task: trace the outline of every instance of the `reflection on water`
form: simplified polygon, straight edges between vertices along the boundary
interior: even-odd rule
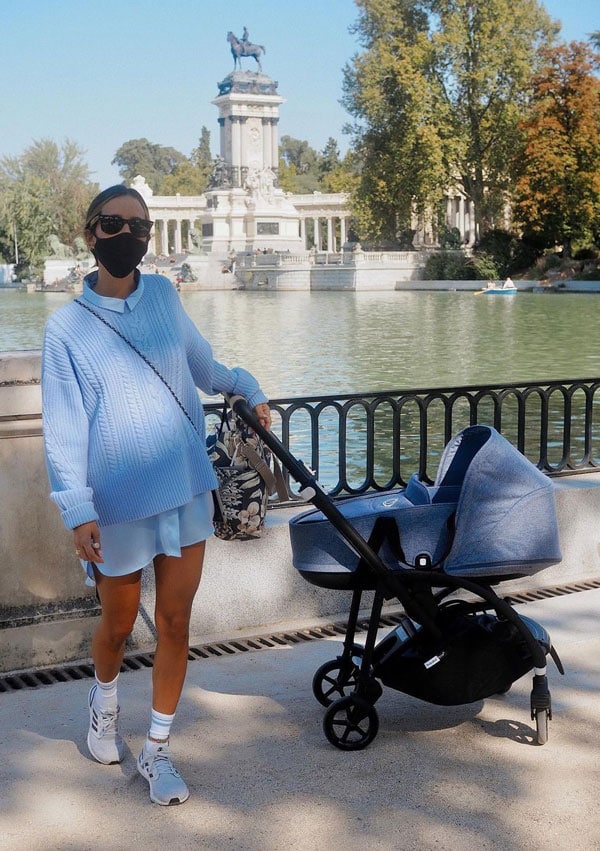
[[[391,389],[521,381],[592,376],[600,373],[600,349],[596,343],[596,315],[600,310],[600,294],[538,295],[523,292],[512,298],[477,297],[472,293],[444,292],[388,292],[376,293],[203,291],[182,294],[184,305],[204,335],[211,341],[217,358],[228,364],[243,364],[257,375],[272,397],[322,395]],[[72,298],[68,293],[27,293],[0,290],[0,350],[36,349],[41,346],[44,321],[52,311]]]
[[[536,295],[523,292],[512,298],[477,297],[472,293],[444,292],[386,292],[376,293],[203,291],[182,294],[183,303],[196,324],[212,344],[216,357],[229,365],[241,364],[257,375],[270,398],[360,393],[387,390],[585,378],[600,374],[600,349],[596,342],[596,315],[600,310],[600,294]],[[34,294],[0,290],[0,350],[40,349],[46,316],[73,296],[58,293]],[[397,472],[391,469],[390,442],[399,441],[401,471],[404,478],[418,467],[419,412],[415,404],[405,406],[394,435],[391,412],[383,407],[377,414],[373,469],[382,487]],[[340,477],[337,416],[332,415],[319,421],[319,447],[311,445],[308,416],[294,418],[292,451],[313,466],[318,449],[321,460],[320,475],[324,485],[333,487]],[[347,473],[354,487],[359,487],[367,473],[365,451],[368,421],[359,408],[352,412],[345,437],[354,467]],[[563,457],[563,399],[549,400],[549,443],[553,465]],[[443,407],[430,419],[428,457],[436,461],[443,448]],[[516,402],[503,408],[502,432],[515,443],[518,411]],[[458,403],[453,421],[454,431],[470,422],[467,403]],[[537,463],[538,431],[527,435],[528,457]],[[494,415],[490,401],[478,410],[479,421],[492,423]],[[582,420],[586,402],[576,396],[573,401],[574,421]],[[583,458],[586,449],[576,433],[570,450]],[[528,403],[528,414],[539,412],[540,400],[533,396]]]
[[[388,293],[272,293],[216,292],[184,295],[185,306],[212,344],[219,358],[229,363],[242,362],[258,375],[272,396],[321,395],[391,389],[522,381],[566,377],[590,376],[600,373],[600,350],[596,345],[596,314],[600,308],[600,295],[538,295],[522,293],[513,298],[476,297],[471,293],[392,292]]]

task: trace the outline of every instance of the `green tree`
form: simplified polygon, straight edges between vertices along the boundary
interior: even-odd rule
[[[397,0],[357,0],[359,19],[354,28],[365,50],[344,68],[343,103],[355,122],[347,128],[352,138],[358,178],[352,200],[360,239],[394,242],[401,231],[409,228],[414,208],[421,209],[432,203],[444,181],[441,141],[435,126],[439,86],[428,84],[427,70],[432,64],[432,50],[428,35],[428,18],[422,7],[414,3]]]
[[[199,169],[192,164],[188,159],[176,166],[172,172],[164,177],[161,183],[160,195],[173,195],[177,194],[186,195],[199,195],[203,193],[207,185],[207,180]]]
[[[323,150],[319,155],[318,162],[318,170],[320,187],[322,191],[335,193],[340,192],[351,193],[356,180],[355,159],[349,151],[343,159],[340,156],[338,142],[331,136]]]
[[[522,225],[524,236],[534,239],[546,247],[562,245],[565,257],[571,256],[572,241],[597,241],[600,237],[600,79],[592,72],[598,57],[585,42],[573,42],[543,51],[545,63],[533,79],[534,90],[530,116],[521,124],[526,139],[517,159],[518,175],[515,192],[515,216]]]
[[[177,165],[171,174],[167,175],[164,179],[161,191],[164,194],[200,195],[206,190],[213,167],[213,160],[210,148],[210,131],[203,125],[197,148],[192,150],[189,158]]]
[[[326,192],[345,193],[352,196],[358,183],[359,177],[357,169],[356,158],[352,151],[349,151],[341,161],[331,170],[322,175],[321,180],[321,189]]]
[[[439,15],[440,25],[434,36],[440,68],[448,68],[448,78],[443,87],[443,97],[453,118],[452,133],[456,140],[453,153],[461,184],[467,195],[474,203],[478,230],[481,236],[493,226],[504,206],[505,194],[511,185],[511,167],[515,146],[519,140],[519,120],[528,103],[532,74],[536,67],[542,48],[555,36],[557,29],[541,6],[534,0],[491,0],[484,4],[469,0],[461,0],[456,4],[449,0],[432,0],[432,10]]]
[[[319,175],[319,155],[305,140],[301,140],[285,135],[280,139],[279,155],[280,159],[279,168],[279,186],[286,191],[298,193],[310,193],[320,188]]]
[[[190,160],[194,166],[200,170],[206,177],[207,182],[213,167],[213,159],[210,144],[210,131],[204,126],[202,126],[198,146],[192,152],[190,156]]]
[[[1,223],[0,226],[0,263],[14,262],[14,239],[12,233],[7,230]]]
[[[518,121],[525,106],[539,48],[553,38],[557,28],[537,0],[489,0],[484,5],[476,0],[356,0],[360,12],[355,29],[365,49],[344,70],[344,104],[355,120],[350,129],[354,149],[361,161],[360,180],[353,200],[360,224],[370,237],[394,237],[401,229],[409,227],[414,214],[438,208],[444,189],[457,183],[474,203],[477,229],[481,234],[492,227],[510,183],[510,166],[518,133]]]
[[[65,244],[72,245],[75,237],[81,234],[82,222],[91,199],[98,190],[97,184],[90,181],[90,172],[83,158],[85,152],[68,139],[61,146],[49,139],[36,140],[19,156],[5,157],[0,160],[0,226],[4,233],[5,253],[10,252],[10,260],[14,262],[14,237],[16,232],[20,262],[27,260],[38,272],[49,253],[48,238],[54,234]]]
[[[138,175],[142,175],[155,193],[162,194],[163,186],[166,176],[171,175],[176,171],[177,167],[187,161],[185,155],[171,147],[167,147],[152,143],[146,138],[128,140],[117,150],[111,164],[117,165],[121,176],[128,185]]]
[[[322,181],[340,166],[341,162],[338,144],[335,138],[329,137],[325,147],[318,157],[318,170],[319,176]]]
[[[203,125],[198,145],[188,157],[171,147],[166,147],[152,143],[145,138],[132,140],[125,143],[118,149],[112,162],[118,165],[119,171],[125,182],[130,183],[138,174],[143,176],[155,193],[167,195],[200,195],[206,190],[213,165],[213,161],[210,149],[210,131]]]
[[[280,189],[287,193],[298,193],[297,171],[295,165],[293,164],[288,165],[285,160],[281,159],[280,158],[278,172],[278,184]]]

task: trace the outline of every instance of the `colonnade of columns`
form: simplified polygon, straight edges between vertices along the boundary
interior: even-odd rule
[[[305,249],[314,247],[318,251],[337,252],[347,242],[349,217],[330,214],[313,216],[309,215],[300,216],[300,236]],[[169,218],[153,215],[155,223],[152,241],[154,253],[160,255],[178,254],[185,250],[193,250],[194,246],[191,235],[195,225],[195,220],[190,218]],[[456,227],[460,231],[464,244],[472,245],[476,240],[474,209],[473,204],[460,196],[447,197],[447,223],[449,227]]]
[[[159,255],[180,254],[185,249],[192,250],[194,246],[191,236],[195,222],[193,219],[184,219],[162,218],[153,215],[154,224],[153,235],[151,241],[150,250]],[[172,240],[169,244],[169,233],[171,233]],[[172,227],[168,227],[171,223]]]
[[[305,216],[300,218],[300,235],[305,248],[314,247],[319,251],[326,250],[330,252],[338,252],[347,240],[348,226],[348,218],[331,215],[326,215],[317,217]],[[307,230],[307,224],[310,220],[312,224],[312,246],[309,246],[309,234]]]
[[[447,196],[446,211],[446,217],[447,223],[450,228],[458,228],[465,244],[472,245],[476,241],[475,224],[474,204],[463,197],[458,195],[452,196]]]
[[[314,247],[319,251],[325,251],[334,252],[339,251],[347,240],[349,218],[330,215],[315,217],[300,217],[300,235],[305,248]],[[159,215],[152,214],[154,222],[154,228],[150,251],[158,255],[178,254],[185,250],[192,250],[194,246],[191,236],[195,223],[193,219],[184,219],[164,218]],[[307,224],[310,220],[312,224],[312,234],[308,232]]]

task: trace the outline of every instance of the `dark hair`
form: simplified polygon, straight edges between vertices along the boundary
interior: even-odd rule
[[[101,192],[93,199],[88,208],[85,220],[85,225],[84,230],[90,230],[90,224],[95,217],[100,214],[104,205],[114,198],[125,196],[130,196],[136,199],[142,206],[145,212],[146,218],[150,218],[148,207],[143,197],[138,191],[123,184],[117,184],[106,189]]]

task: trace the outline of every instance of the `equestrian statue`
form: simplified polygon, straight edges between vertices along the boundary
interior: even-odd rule
[[[247,29],[244,26],[244,34],[242,39],[238,39],[230,30],[227,34],[227,40],[230,45],[231,51],[234,61],[234,70],[239,67],[241,71],[241,58],[246,57],[254,57],[258,65],[258,70],[262,73],[262,67],[260,59],[261,54],[267,53],[264,46],[249,42]]]

